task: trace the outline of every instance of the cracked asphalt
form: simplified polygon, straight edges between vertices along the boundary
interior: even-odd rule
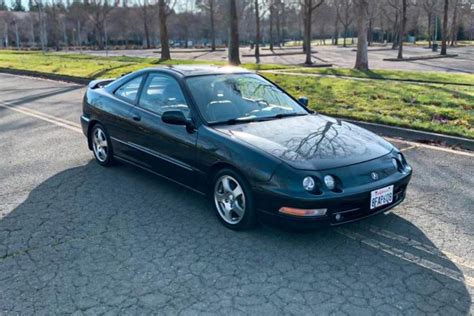
[[[417,314],[473,315],[474,276],[474,155],[397,142],[414,168],[414,173],[406,201],[391,213],[341,227],[301,233],[264,225],[247,232],[233,232],[221,226],[204,197],[123,163],[107,170],[95,163],[78,128],[84,87],[65,83],[0,74],[0,314],[185,314],[325,315]]]

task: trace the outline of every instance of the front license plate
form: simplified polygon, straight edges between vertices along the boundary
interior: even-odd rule
[[[378,207],[392,203],[393,199],[393,185],[392,185],[376,190],[372,191],[371,194],[370,208],[371,210]]]

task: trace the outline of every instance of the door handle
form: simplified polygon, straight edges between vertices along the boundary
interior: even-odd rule
[[[141,120],[141,116],[138,114],[134,114],[136,113],[132,114],[132,119],[135,121],[139,121]]]

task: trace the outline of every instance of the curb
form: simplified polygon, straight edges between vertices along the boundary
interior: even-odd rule
[[[449,54],[447,55],[431,55],[427,56],[411,57],[401,59],[395,58],[389,58],[383,59],[383,61],[400,62],[409,61],[426,60],[435,59],[450,58],[454,58],[459,56],[456,54]]]
[[[435,133],[399,127],[367,122],[353,120],[341,117],[341,119],[348,122],[366,129],[383,136],[392,137],[398,137],[407,140],[425,143],[435,143],[452,147],[456,147],[472,151],[474,151],[474,139],[470,139],[461,137],[446,135]]]
[[[330,116],[338,118],[371,131],[380,135],[390,137],[399,137],[403,139],[412,141],[436,143],[453,147],[456,147],[472,151],[474,151],[474,139],[470,139],[461,137],[447,135],[399,127],[361,121],[358,121],[344,117],[333,115]],[[40,78],[67,82],[85,85],[87,85],[92,79],[70,76],[59,75],[42,73],[33,71],[2,68],[0,66],[0,73],[6,73],[16,75],[22,75]]]
[[[21,75],[34,77],[38,78],[47,79],[66,82],[79,84],[83,85],[87,85],[94,78],[88,78],[78,77],[63,75],[43,73],[34,71],[5,68],[0,67],[0,73],[4,73],[16,75]]]

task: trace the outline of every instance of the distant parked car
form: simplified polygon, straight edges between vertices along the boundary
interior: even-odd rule
[[[300,225],[326,224],[335,225],[349,222],[387,211],[403,201],[412,170],[400,151],[383,139],[368,131],[343,121],[315,113],[307,108],[307,99],[303,98],[298,101],[276,85],[259,75],[239,68],[198,66],[181,66],[146,69],[129,74],[116,80],[96,80],[89,84],[83,103],[82,127],[90,149],[101,166],[109,166],[115,159],[129,163],[171,180],[200,193],[210,195],[217,216],[225,226],[237,230],[251,228],[260,216]]]

